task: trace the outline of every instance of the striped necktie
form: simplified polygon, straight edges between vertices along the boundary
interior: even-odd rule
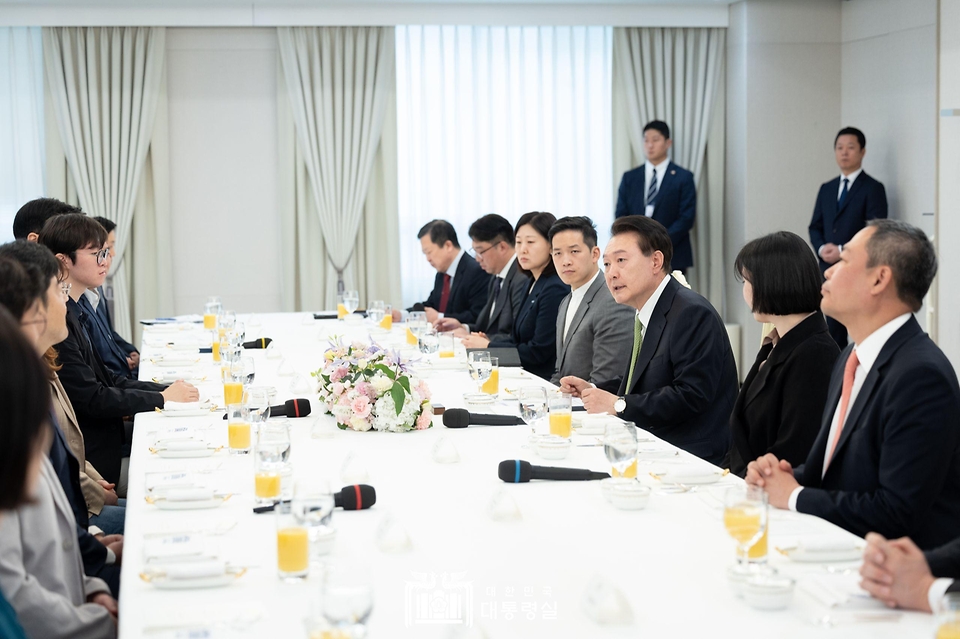
[[[658,191],[657,174],[656,168],[652,168],[652,174],[651,179],[647,194],[646,201],[646,205],[652,204],[656,196]]]

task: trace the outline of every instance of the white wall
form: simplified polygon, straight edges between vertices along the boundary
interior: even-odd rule
[[[207,295],[220,294],[226,307],[244,311],[276,311],[280,309],[280,258],[277,171],[278,137],[276,87],[278,60],[276,30],[271,28],[173,28],[166,31],[169,117],[170,195],[173,228],[175,312],[183,313],[201,312]]]
[[[937,210],[937,235],[940,263],[938,282],[938,343],[950,359],[956,369],[960,369],[960,299],[958,277],[960,270],[960,211],[960,0],[940,0],[939,101],[939,155],[938,159],[939,199]]]
[[[727,87],[726,223],[725,252],[729,265],[746,241],[777,230],[788,230],[808,239],[807,230],[819,186],[837,171],[832,149],[841,113],[840,25],[841,17],[840,3],[835,0],[750,0],[731,5],[728,36]],[[752,363],[760,342],[760,327],[742,301],[740,283],[731,277],[727,278],[726,321],[742,324],[743,330],[741,362]]]

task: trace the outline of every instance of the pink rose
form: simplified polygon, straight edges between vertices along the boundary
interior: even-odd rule
[[[428,405],[424,410],[422,410],[416,421],[416,430],[424,430],[430,427],[432,423],[432,411]]]
[[[340,382],[343,378],[347,376],[349,370],[345,367],[341,366],[334,370],[330,377],[332,382]]]
[[[338,381],[332,384],[331,391],[334,396],[341,396],[344,392],[344,385]]]
[[[376,400],[376,390],[373,385],[368,382],[359,382],[356,388],[358,392],[364,395],[371,400]]]
[[[431,393],[428,386],[424,380],[420,380],[416,386],[416,392],[420,397],[422,401],[429,401],[431,398]]]
[[[351,406],[354,412],[355,417],[363,418],[364,419],[368,417],[371,411],[372,407],[370,403],[370,399],[365,395],[362,394],[353,399]]]

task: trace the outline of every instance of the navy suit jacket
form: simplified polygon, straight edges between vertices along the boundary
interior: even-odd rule
[[[694,224],[696,216],[696,188],[692,173],[670,161],[654,201],[653,219],[661,223],[668,231],[673,247],[672,269],[685,270],[693,265],[693,256],[689,233]],[[644,215],[647,186],[645,182],[645,164],[624,173],[619,189],[615,216],[619,218],[628,215]]]
[[[81,296],[76,304],[83,310],[82,321],[93,346],[103,363],[112,374],[121,376],[136,379],[126,359],[129,352],[123,352],[114,339],[114,333],[110,330],[108,325],[99,312],[95,311],[86,296]],[[103,307],[106,301],[101,301],[97,308]]]
[[[487,300],[488,287],[491,276],[481,268],[474,258],[464,252],[461,258],[452,281],[447,308],[443,316],[456,319],[463,323],[475,323]],[[434,288],[425,302],[416,305],[407,310],[421,310],[426,307],[439,310],[443,286],[443,273],[438,272],[435,278]]]
[[[123,417],[163,407],[163,397],[159,394],[166,386],[120,377],[109,372],[92,346],[81,319],[82,308],[70,299],[67,304],[67,316],[68,338],[56,346],[62,367],[58,375],[76,413],[78,422],[84,437],[87,458],[108,482],[115,483],[119,480],[124,433]]]
[[[490,347],[502,347],[515,346],[518,351],[522,366],[525,370],[549,381],[554,372],[556,364],[556,325],[559,307],[562,300],[570,291],[570,287],[561,280],[558,275],[552,274],[538,279],[517,313],[513,328],[513,342],[491,342]]]
[[[840,184],[839,176],[821,185],[817,198],[809,230],[810,239],[814,250],[818,252],[821,246],[828,243],[844,244],[850,241],[855,234],[865,227],[868,219],[887,218],[888,210],[884,185],[864,172],[859,175],[850,188],[841,208],[837,207]],[[831,266],[820,259],[821,270],[824,271]]]
[[[115,342],[120,349],[127,355],[134,352],[139,352],[137,348],[131,343],[122,338],[115,330],[108,302],[105,295],[105,290],[102,285],[98,290],[100,301],[96,309],[96,313],[105,323],[111,333]],[[135,374],[132,378],[136,378]]]
[[[960,536],[960,385],[949,361],[912,317],[886,342],[850,408],[836,450],[824,475],[822,469],[832,419],[840,399],[844,367],[853,345],[846,347],[834,367],[820,431],[805,464],[793,471],[804,488],[797,498],[797,510],[823,518],[860,536],[874,530],[890,539],[909,535],[921,549],[933,549]]]
[[[723,321],[708,301],[671,278],[656,305],[643,338],[635,369],[633,388],[627,389],[630,362],[629,357],[618,394],[625,398],[626,407],[620,416],[676,446],[715,464],[721,464],[731,444],[729,420],[738,392],[737,372],[733,354]]]

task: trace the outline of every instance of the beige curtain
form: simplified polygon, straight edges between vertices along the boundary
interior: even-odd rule
[[[123,335],[131,335],[131,259],[127,259],[135,210],[157,109],[165,50],[165,32],[163,28],[109,27],[99,28],[43,28],[43,44],[47,83],[67,164],[80,204],[88,214],[107,217],[118,224],[116,251],[111,271],[113,277],[116,330]]]
[[[722,110],[724,78],[725,28],[615,28],[613,46],[613,110],[614,198],[622,173],[644,162],[642,127],[651,120],[660,119],[670,124],[673,143],[671,155],[674,161],[693,172],[698,191],[697,218],[691,236],[695,254],[695,264],[688,274],[691,286],[706,296],[718,309],[722,309],[724,272],[723,239],[723,119],[717,117],[718,106]]]
[[[327,254],[309,174],[299,140],[283,72],[278,74],[279,177],[282,254],[281,302],[284,311],[331,309],[335,307],[338,279]],[[380,140],[373,162],[356,238],[349,246],[353,255],[343,274],[347,286],[360,291],[362,306],[378,298],[399,307],[401,300],[401,288],[397,186],[397,134],[394,79],[387,86],[388,93]]]
[[[278,31],[281,64],[296,131],[297,153],[305,166],[327,262],[337,275],[337,290],[353,286],[345,277],[347,268],[356,258],[356,244],[362,222],[368,222],[364,231],[373,231],[379,220],[365,218],[365,205],[376,160],[385,116],[394,84],[395,49],[393,28],[381,27],[280,27]],[[336,294],[326,290],[323,307],[332,308],[336,301]],[[308,247],[315,251],[321,244]]]

